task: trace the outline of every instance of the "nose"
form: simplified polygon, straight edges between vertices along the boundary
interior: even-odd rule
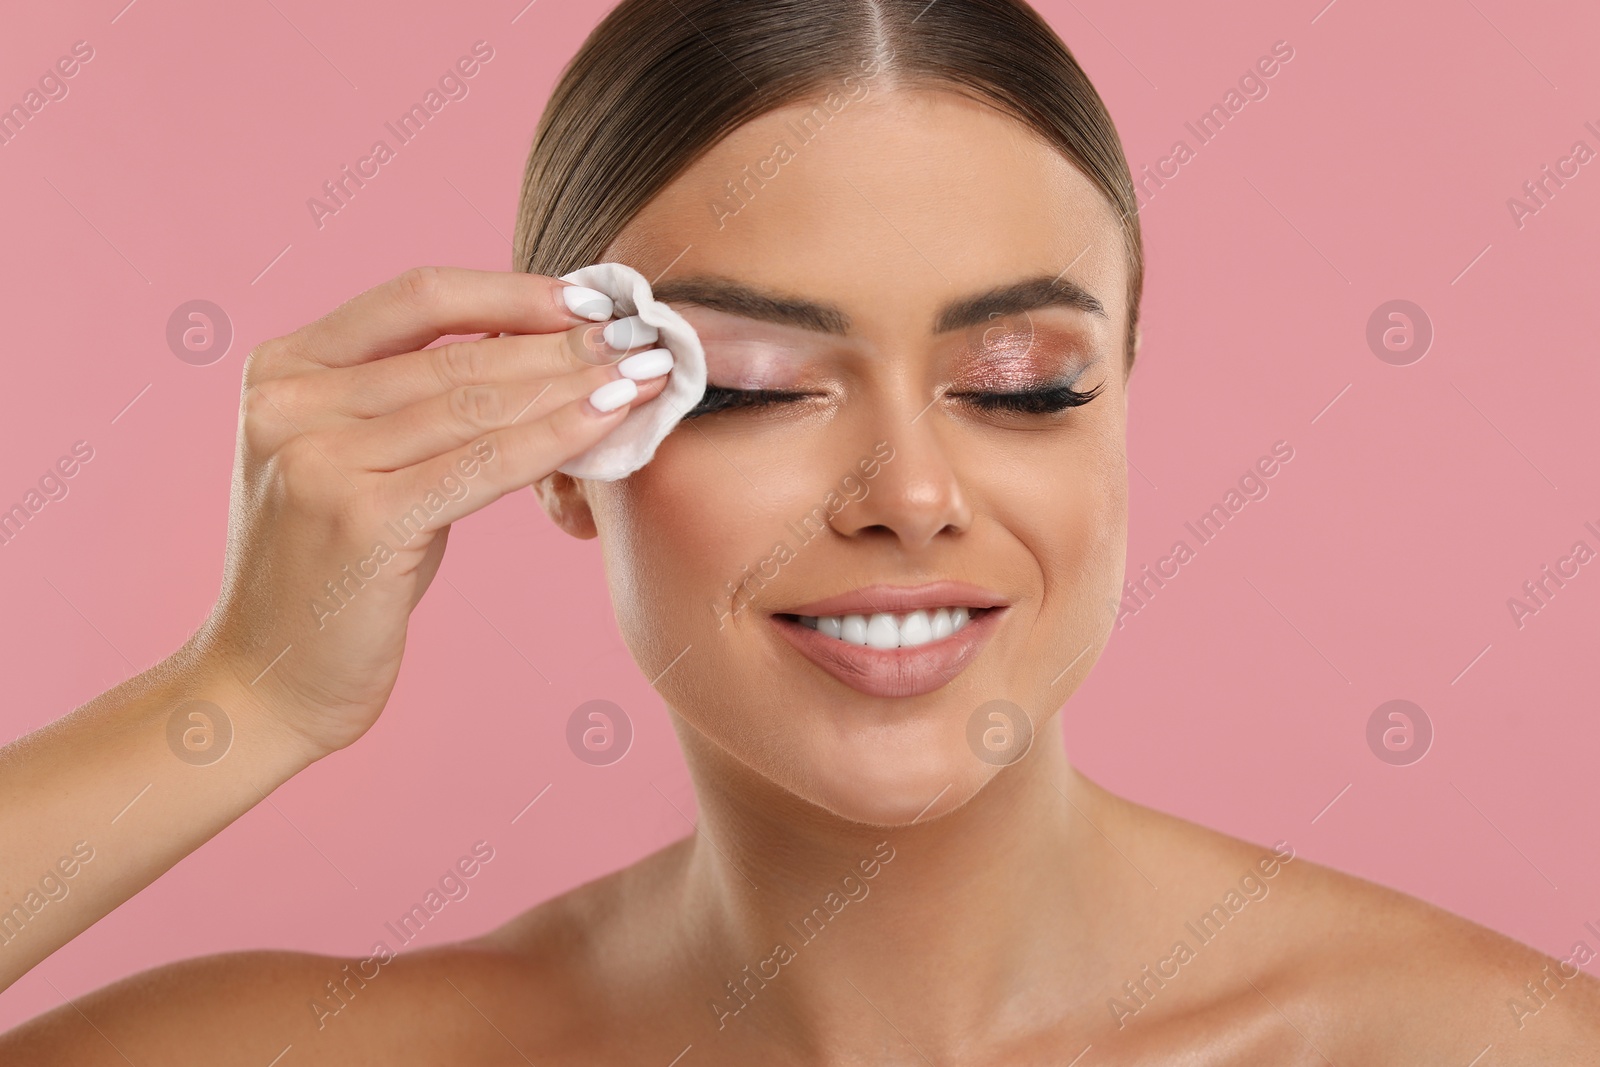
[[[942,534],[960,534],[972,526],[972,511],[960,470],[951,453],[945,415],[929,409],[913,419],[893,419],[887,432],[878,422],[876,453],[880,458],[877,476],[867,481],[868,493],[852,506],[841,510],[831,521],[836,532],[846,537],[893,536],[908,550],[924,549]]]

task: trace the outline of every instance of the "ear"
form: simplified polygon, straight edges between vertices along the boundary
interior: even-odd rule
[[[597,537],[597,529],[582,481],[560,472],[553,472],[533,484],[533,489],[545,512],[556,525],[571,536],[581,539],[591,539]]]

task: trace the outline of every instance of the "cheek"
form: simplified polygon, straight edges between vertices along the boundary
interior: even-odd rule
[[[1040,615],[1026,637],[1030,648],[1038,650],[1040,663],[1050,666],[1041,676],[1046,683],[1065,665],[1052,659],[1060,649],[1070,647],[1074,652],[1093,642],[1114,618],[1125,566],[1128,504],[1127,469],[1117,420],[1108,420],[1090,432],[1069,436],[1047,446],[1024,449],[1009,463],[990,462],[982,508],[1019,543],[1038,578]]]
[[[727,611],[729,583],[737,583],[770,553],[774,525],[766,516],[774,508],[690,428],[663,441],[651,463],[621,482],[592,485],[590,494],[619,625],[643,670],[670,662],[688,643],[713,639],[723,630],[719,618]],[[757,478],[757,487],[771,484],[766,478]]]
[[[1127,465],[1119,439],[1096,450],[1095,460],[1081,475],[1083,503],[1063,526],[1073,540],[1061,548],[1067,564],[1046,575],[1048,597],[1052,592],[1071,600],[1070,643],[1080,647],[1109,634],[1119,609],[1126,559],[1127,525]]]
[[[1098,457],[1089,463],[1079,454],[1070,463],[1047,467],[1042,464],[1027,468],[1026,473],[1037,477],[1032,486],[1049,486],[1045,492],[1018,485],[998,507],[1008,517],[1002,520],[1025,541],[1043,573],[1046,597],[1073,595],[1103,568],[1108,557],[1123,551],[1126,532],[1126,480],[1113,457]]]
[[[1052,508],[1056,514],[1060,557],[1069,563],[1047,574],[1047,582],[1059,587],[1062,595],[1070,595],[1078,608],[1097,605],[1120,587],[1125,559],[1128,512],[1128,471],[1120,420],[1107,420],[1106,433],[1097,437],[1078,457],[1075,464],[1066,469],[1064,499]]]

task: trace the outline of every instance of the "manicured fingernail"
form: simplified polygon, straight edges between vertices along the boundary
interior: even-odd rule
[[[626,378],[611,380],[598,388],[589,395],[589,402],[594,408],[603,413],[608,413],[629,403],[638,395],[638,388],[633,380]]]
[[[609,346],[619,352],[644,345],[655,343],[659,337],[658,329],[635,315],[615,320],[604,328],[604,339]]]
[[[562,293],[565,303],[572,312],[591,321],[602,321],[613,317],[614,311],[612,299],[605,294],[594,289],[573,285],[564,286]]]
[[[664,348],[657,348],[634,354],[617,363],[617,368],[624,378],[636,380],[643,380],[655,378],[666,374],[674,367],[674,360],[671,352]]]

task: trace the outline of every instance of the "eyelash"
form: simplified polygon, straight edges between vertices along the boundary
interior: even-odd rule
[[[707,384],[702,400],[682,417],[687,419],[736,408],[756,408],[804,398],[807,394],[778,390],[757,389],[753,390],[728,389]]]
[[[944,394],[965,399],[984,411],[1002,411],[1020,414],[1048,414],[1087,404],[1100,394],[1103,382],[1090,390],[1081,392],[1074,389],[1070,383],[1053,385],[1013,392],[977,392]],[[803,399],[812,394],[769,389],[739,390],[708,385],[700,402],[685,415],[686,419],[731,409],[768,407],[774,404]]]
[[[965,398],[983,410],[1002,410],[1026,414],[1043,414],[1057,412],[1086,404],[1098,396],[1103,386],[1104,381],[1092,389],[1082,392],[1075,390],[1070,382],[1014,392],[986,392],[946,394]]]

